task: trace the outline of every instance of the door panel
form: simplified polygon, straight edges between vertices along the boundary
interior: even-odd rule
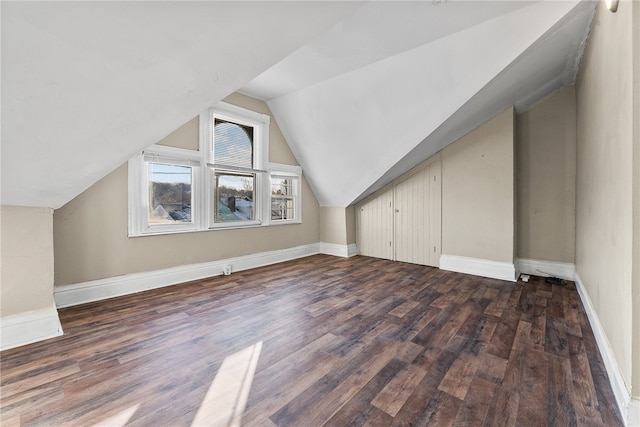
[[[426,265],[430,263],[429,249],[430,235],[430,223],[429,219],[430,207],[429,185],[430,167],[427,167],[396,186],[394,195],[395,207],[395,259],[399,261]]]
[[[356,236],[359,252],[362,255],[393,260],[393,190],[389,190],[377,197],[356,206],[356,213],[357,217],[356,226]]]

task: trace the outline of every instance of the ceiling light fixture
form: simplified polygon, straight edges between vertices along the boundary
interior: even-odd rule
[[[616,12],[618,8],[619,0],[605,0],[606,5],[609,11],[610,11],[613,13],[615,13]]]

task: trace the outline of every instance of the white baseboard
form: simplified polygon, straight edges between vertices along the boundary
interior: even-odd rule
[[[348,247],[348,257],[350,257],[355,256],[359,254],[359,250],[356,244],[349,244]]]
[[[468,274],[515,282],[517,279],[515,267],[514,263],[503,262],[474,258],[442,254],[440,258],[440,269]]]
[[[640,425],[640,419],[637,418],[632,424],[630,417],[631,413],[629,410],[631,400],[612,349],[591,300],[581,279],[576,271],[574,280],[596,340],[600,352],[604,362],[612,389],[619,409],[622,415],[623,420],[626,420],[628,426],[636,426]]]
[[[574,280],[575,274],[575,268],[574,264],[541,260],[529,259],[523,259],[519,258],[516,262],[516,270],[520,273],[545,277],[551,276],[568,280]]]
[[[640,399],[631,399],[628,406],[627,421],[627,426],[632,427],[640,427]]]
[[[356,244],[343,245],[321,242],[319,249],[320,253],[330,255],[342,257],[350,257],[354,256],[358,254],[358,249]]]
[[[356,244],[348,245],[339,245],[324,243],[317,243],[286,249],[259,253],[209,262],[176,267],[147,272],[128,274],[110,278],[94,280],[86,282],[57,286],[53,292],[57,307],[66,307],[139,292],[218,275],[222,275],[226,266],[231,266],[231,272],[240,271],[290,260],[320,253],[343,257],[349,257],[357,254],[357,248]]]
[[[57,286],[53,292],[57,307],[66,307],[134,293],[218,275],[223,275],[225,266],[231,266],[231,273],[299,258],[320,253],[320,245],[316,243],[287,249],[265,252],[215,261],[169,268],[147,272],[137,273],[73,284]]]
[[[53,304],[51,308],[21,313],[4,317],[0,319],[0,351],[6,350],[62,335],[63,332],[56,308]]]

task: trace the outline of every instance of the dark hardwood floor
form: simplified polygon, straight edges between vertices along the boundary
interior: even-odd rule
[[[281,264],[60,310],[65,336],[1,353],[1,426],[28,425],[193,426],[197,425],[304,426],[483,426],[622,426],[602,361],[574,284],[554,287],[535,277],[527,284],[506,282],[443,271],[433,268],[362,257],[346,259],[319,255]]]

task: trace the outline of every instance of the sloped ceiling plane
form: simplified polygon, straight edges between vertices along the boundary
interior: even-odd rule
[[[574,81],[596,3],[591,1],[423,1],[319,2],[2,2],[2,204],[59,208],[142,149],[149,146],[236,90],[267,102],[322,206],[347,206],[363,198],[508,107],[522,112],[543,98]]]

